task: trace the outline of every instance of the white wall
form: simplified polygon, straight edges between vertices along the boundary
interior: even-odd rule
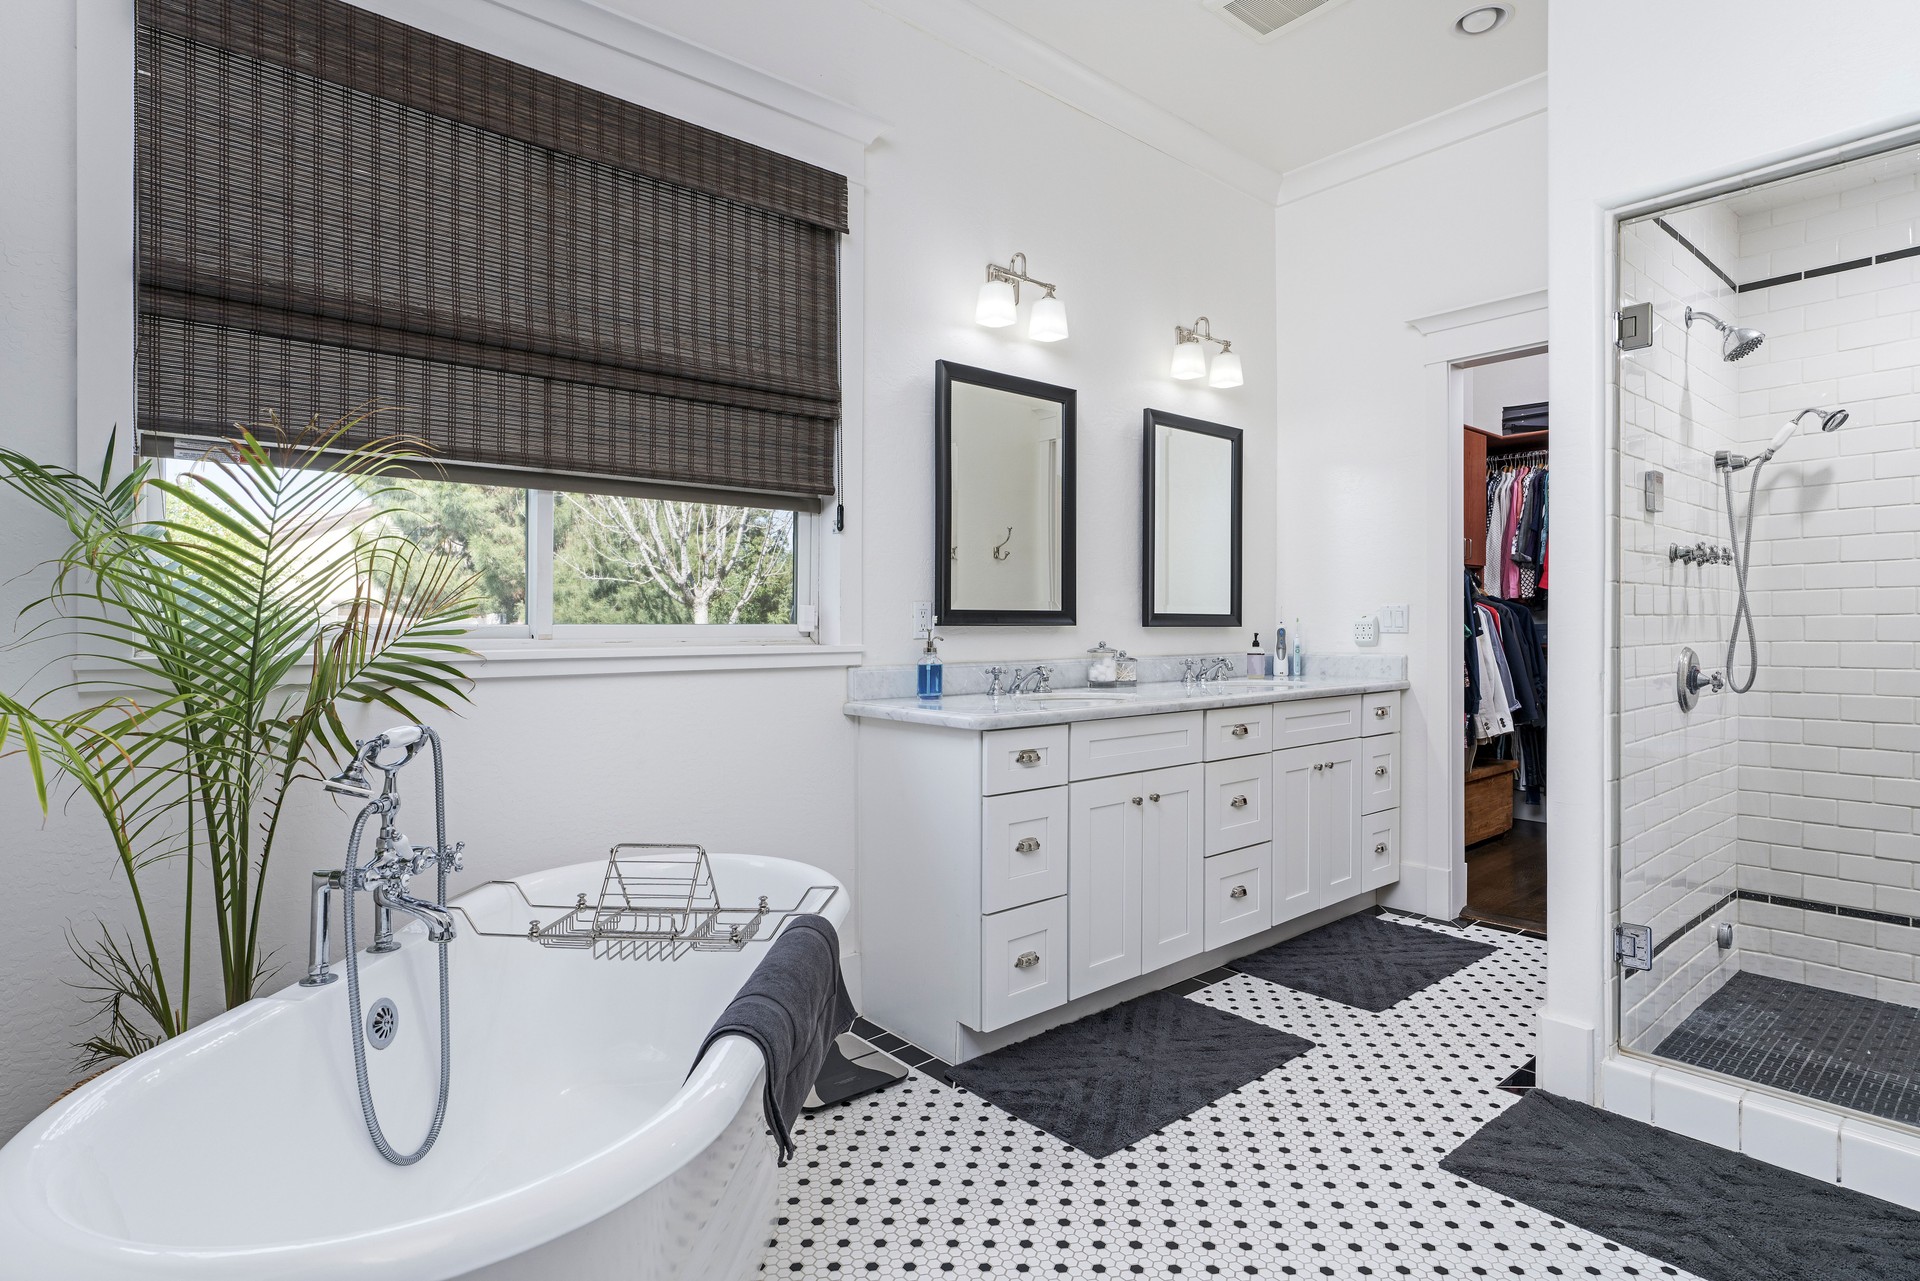
[[[1541,1085],[1575,1098],[1592,1098],[1597,1061],[1608,1041],[1610,861],[1608,848],[1614,829],[1608,801],[1608,573],[1605,514],[1612,439],[1607,383],[1610,364],[1609,210],[1914,120],[1920,113],[1920,69],[1908,55],[1920,33],[1920,10],[1905,0],[1858,0],[1828,20],[1809,21],[1806,6],[1786,0],[1706,0],[1679,6],[1657,0],[1622,0],[1608,4],[1556,7],[1549,35],[1548,95],[1554,142],[1547,172],[1554,425],[1555,641],[1550,650],[1556,732],[1550,757],[1549,823],[1556,834],[1549,853],[1549,988],[1541,1048]]]
[[[1470,406],[1467,423],[1497,434],[1501,431],[1504,408],[1511,406],[1548,401],[1548,371],[1545,353],[1536,353],[1466,369],[1462,375],[1468,382],[1467,402]]]
[[[1546,276],[1542,193],[1546,161],[1547,119],[1534,113],[1290,201],[1285,182],[1277,218],[1280,372],[1279,621],[1300,620],[1309,652],[1353,652],[1351,620],[1390,602],[1411,604],[1410,633],[1380,637],[1379,651],[1409,654],[1410,691],[1403,730],[1403,877],[1387,902],[1434,915],[1459,909],[1447,870],[1461,859],[1460,833],[1450,817],[1463,748],[1461,673],[1451,634],[1461,587],[1458,537],[1445,533],[1460,501],[1460,422],[1445,423],[1435,403],[1431,350],[1410,320],[1541,290]]]
[[[850,310],[865,317],[844,358],[860,371],[848,393],[864,448],[852,458],[843,635],[867,637],[869,662],[911,660],[910,603],[931,598],[932,369],[942,357],[1078,388],[1081,626],[1043,632],[947,632],[949,659],[1077,654],[1100,638],[1142,654],[1242,649],[1242,634],[1139,628],[1140,412],[1149,405],[1247,429],[1246,599],[1252,620],[1273,616],[1274,337],[1272,208],[856,0],[716,6],[634,0],[623,7],[649,21],[882,119],[888,128],[853,177],[860,260],[849,264]],[[470,841],[469,880],[589,857],[616,839],[694,839],[718,848],[798,855],[852,878],[855,727],[842,717],[843,674],[832,669],[482,679],[469,714],[447,724],[453,835]],[[9,392],[5,444],[53,461],[72,462],[76,432],[105,427],[75,422],[75,67],[73,7],[63,0],[19,0],[0,13],[6,118],[34,124],[12,132],[0,192],[0,382]],[[125,898],[79,812],[39,824],[11,761],[0,775],[0,814],[11,908],[0,951],[0,1135],[10,1134],[70,1082],[77,1002],[61,930],[93,912],[118,921]],[[378,7],[457,37],[595,68],[599,88],[621,87],[703,123],[801,149],[819,133],[787,113],[674,82],[672,69],[626,61],[612,40],[582,45],[542,21],[613,20],[572,0],[513,0],[512,7],[439,0],[382,0]],[[1068,305],[1073,337],[1047,346],[970,319],[985,264],[1022,249]],[[300,802],[276,870],[268,941],[292,964],[305,946],[300,894],[307,869],[337,862],[345,821],[316,798]],[[1175,382],[1165,374],[1173,327],[1205,312],[1246,357],[1247,385],[1224,393]],[[0,502],[0,606],[17,602],[28,588],[9,580],[58,548],[52,530],[9,498]],[[0,679],[23,680],[19,662],[0,660]]]

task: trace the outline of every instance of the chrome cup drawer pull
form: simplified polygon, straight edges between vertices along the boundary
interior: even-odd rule
[[[1015,850],[1022,854],[1030,854],[1038,852],[1042,846],[1039,839],[1029,836],[1021,839],[1016,843]]]
[[[1386,705],[1381,705],[1374,708],[1374,714],[1377,719],[1383,719],[1390,715],[1390,707]]]
[[[1250,728],[1247,724],[1242,723],[1233,726],[1230,732],[1232,737],[1239,739],[1243,739],[1249,736]]]
[[[1378,843],[1374,848],[1375,855],[1385,855],[1388,851],[1388,845],[1385,843]]]
[[[1232,808],[1238,809],[1246,807],[1248,803],[1248,797],[1244,795],[1235,795],[1229,803]]]
[[[1021,954],[1013,961],[1016,969],[1028,969],[1038,965],[1040,958],[1038,952],[1029,951]]]
[[[1031,766],[1039,764],[1042,758],[1040,750],[1029,748],[1018,751],[1015,757],[1015,763],[1024,766]]]
[[[1387,773],[1387,768],[1384,764],[1375,768],[1374,773],[1375,777],[1384,777]]]
[[[1246,885],[1236,885],[1230,892],[1229,897],[1236,900],[1245,898],[1248,893]]]

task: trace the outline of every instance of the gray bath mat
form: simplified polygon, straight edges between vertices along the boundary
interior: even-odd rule
[[[1920,1276],[1920,1213],[1535,1089],[1485,1126],[1441,1162],[1443,1170],[1712,1281],[1892,1281]]]
[[[1920,1010],[1874,999],[1743,972],[1735,974],[1659,1044],[1658,1055],[1909,1124],[1920,1124]]]
[[[1183,997],[1157,991],[951,1068],[948,1079],[1095,1158],[1107,1157],[1314,1047],[1312,1042]]]
[[[1490,945],[1365,914],[1348,917],[1229,963],[1229,967],[1252,976],[1372,1012],[1379,1012],[1498,950]]]

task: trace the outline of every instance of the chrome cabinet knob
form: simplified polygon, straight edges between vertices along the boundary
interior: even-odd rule
[[[1035,837],[1025,837],[1017,842],[1015,849],[1020,854],[1031,854],[1039,851],[1042,843]]]
[[[1028,969],[1038,965],[1040,958],[1039,954],[1032,951],[1021,953],[1013,962],[1016,969]]]
[[[1159,802],[1161,798],[1160,793],[1148,793],[1148,799],[1153,802]]]
[[[1229,897],[1232,899],[1241,899],[1246,897],[1248,893],[1246,885],[1236,885],[1230,892]]]
[[[1246,807],[1248,803],[1248,799],[1245,794],[1234,796],[1229,803],[1232,808],[1238,809]]]
[[[1250,727],[1244,723],[1234,725],[1230,732],[1232,737],[1239,739],[1244,739],[1250,734]]]
[[[1390,713],[1390,708],[1386,705],[1375,706],[1374,713],[1377,719],[1385,719]]]
[[[1315,763],[1312,767],[1315,772],[1321,771],[1324,767],[1321,763]]]
[[[1036,749],[1029,748],[1018,751],[1014,759],[1018,765],[1029,766],[1040,764],[1042,754]]]
[[[1387,772],[1387,768],[1384,764],[1375,768],[1374,773],[1375,777],[1384,777]]]
[[[1378,855],[1385,855],[1388,851],[1388,845],[1385,843],[1378,843],[1374,848],[1374,853]]]
[[[1143,804],[1143,798],[1139,796],[1135,796],[1131,798],[1131,803],[1136,806],[1139,806]]]

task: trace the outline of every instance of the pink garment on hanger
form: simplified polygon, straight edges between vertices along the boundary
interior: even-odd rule
[[[1514,472],[1511,483],[1506,526],[1502,540],[1502,563],[1501,596],[1508,599],[1518,598],[1520,590],[1520,568],[1512,559],[1511,553],[1523,508],[1524,485],[1531,468],[1521,467]]]

